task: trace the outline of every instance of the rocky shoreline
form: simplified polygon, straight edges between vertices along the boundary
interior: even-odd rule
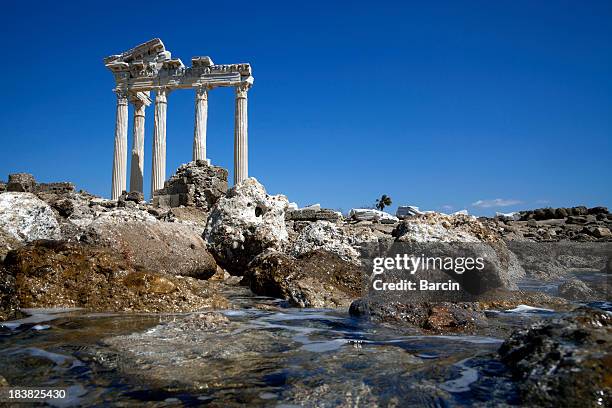
[[[596,400],[589,393],[594,384],[610,399],[611,364],[596,366],[595,360],[612,358],[610,314],[592,309],[577,309],[576,302],[609,301],[609,282],[573,282],[569,277],[576,271],[599,271],[612,274],[612,215],[604,207],[581,207],[527,211],[513,217],[478,218],[465,215],[420,214],[398,219],[392,216],[371,219],[349,216],[315,206],[299,210],[284,195],[270,195],[253,177],[227,190],[227,170],[199,161],[182,165],[149,204],[139,193],[125,193],[115,202],[76,190],[71,183],[37,183],[30,174],[13,174],[0,187],[0,321],[20,318],[20,309],[67,307],[103,312],[199,312],[240,307],[225,294],[239,285],[257,295],[283,299],[288,305],[301,308],[341,308],[354,316],[398,327],[409,327],[427,334],[461,334],[495,333],[508,338],[498,353],[522,384],[525,398],[532,398],[535,391],[544,406],[560,401],[560,395],[573,403]],[[469,243],[485,247],[492,265],[480,301],[439,303],[426,298],[411,302],[374,301],[364,294],[363,250],[384,252],[398,244]],[[567,314],[562,319],[507,333],[492,328],[490,310],[511,309],[520,305],[548,308]],[[562,281],[555,296],[518,290],[518,283],[525,278],[546,281]],[[534,365],[544,372],[555,372],[553,379],[542,382],[526,372],[525,365]],[[571,338],[574,342],[569,349],[557,350],[557,338]],[[554,394],[570,385],[576,390],[571,394]],[[583,357],[575,361],[568,357],[574,349]],[[220,318],[205,328],[228,324]],[[561,355],[551,367],[551,354]],[[568,372],[580,372],[571,382]]]

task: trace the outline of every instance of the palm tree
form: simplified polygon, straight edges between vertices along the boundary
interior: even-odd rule
[[[392,203],[391,197],[390,197],[385,194],[383,194],[380,198],[376,200],[376,208],[382,211],[386,206],[390,206]]]

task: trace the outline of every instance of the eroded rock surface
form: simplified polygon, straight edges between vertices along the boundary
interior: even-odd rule
[[[250,261],[255,257],[267,249],[281,250],[288,240],[288,235],[285,224],[285,210],[288,204],[287,197],[280,195],[272,196],[267,194],[263,186],[255,178],[249,178],[230,189],[226,196],[219,199],[212,210],[203,236],[218,264],[233,274],[242,275]]]
[[[322,308],[329,307],[348,307],[352,301],[360,295],[362,286],[362,270],[353,264],[342,259],[335,254],[319,250],[306,253],[294,258],[277,251],[270,250],[256,257],[251,263],[244,277],[245,281],[256,294],[286,299],[293,305],[300,307]]]
[[[5,192],[0,195],[0,228],[17,240],[27,242],[39,239],[59,239],[61,235],[61,231],[57,220],[53,211],[49,205],[35,196],[34,194],[25,192]]]
[[[40,240],[8,253],[4,263],[5,270],[15,278],[15,284],[17,300],[22,308],[48,307],[78,307],[101,311],[130,311],[153,312],[188,311],[228,306],[227,300],[216,292],[214,284],[190,278],[174,276],[152,272],[135,267],[117,252],[93,246],[56,241]]]
[[[612,402],[612,331],[612,317],[610,313],[595,309],[583,308],[565,317],[537,323],[526,329],[516,331],[502,346],[499,351],[503,362],[509,366],[519,384],[525,403],[536,406],[556,406],[587,407],[610,406]]]

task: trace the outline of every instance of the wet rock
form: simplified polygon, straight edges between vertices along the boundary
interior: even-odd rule
[[[0,228],[17,240],[27,242],[39,239],[59,239],[61,235],[60,227],[53,211],[49,205],[31,193],[7,192],[0,195]]]
[[[349,313],[354,316],[368,318],[378,322],[400,324],[408,324],[427,331],[438,333],[471,332],[479,326],[486,325],[486,319],[484,313],[480,311],[477,303],[459,302],[455,303],[445,302],[416,302],[412,303],[392,302],[378,302],[363,298],[355,301],[350,306]]]
[[[180,277],[161,274],[135,267],[118,252],[94,246],[55,241],[40,240],[8,253],[4,265],[9,274],[14,276],[17,300],[21,307],[81,307],[92,310],[103,311],[178,312],[220,307],[227,307],[228,301],[216,292],[215,287],[207,282],[185,277]]]
[[[203,236],[219,265],[231,273],[237,275],[242,275],[253,258],[269,248],[279,250],[289,241],[285,223],[285,210],[288,204],[287,197],[280,195],[272,196],[267,194],[263,186],[255,178],[249,178],[230,189],[226,196],[219,199],[212,210]]]
[[[18,317],[20,305],[16,294],[15,277],[10,274],[0,265],[0,321],[10,320]]]
[[[326,221],[317,221],[306,225],[293,239],[288,252],[295,257],[316,250],[321,250],[338,255],[340,258],[358,265],[360,263],[359,258],[359,251],[356,249],[358,242],[348,231],[347,229]]]
[[[314,307],[318,308],[333,307],[348,307],[352,301],[360,295],[362,286],[362,272],[360,268],[342,259],[335,254],[319,250],[306,253],[295,258],[277,251],[270,250],[258,256],[251,262],[245,275],[244,280],[256,294],[286,299],[293,305],[300,307]]]
[[[160,190],[156,191],[152,201],[154,206],[169,208],[183,206],[193,206],[205,209],[207,211],[211,209],[218,199],[226,194],[228,186],[227,181],[228,177],[228,173],[226,169],[208,164],[206,161],[199,160],[197,161],[184,164],[177,169],[176,174],[164,183],[164,187]]]
[[[595,295],[594,291],[582,281],[578,279],[571,279],[559,285],[558,290],[559,296],[569,300],[578,301],[584,301],[593,299]]]
[[[526,329],[516,331],[506,340],[499,350],[502,360],[511,370],[519,385],[524,401],[534,406],[560,406],[585,407],[610,406],[612,402],[612,336],[612,318],[609,313],[599,310],[587,308],[582,308],[565,317],[537,323]]]

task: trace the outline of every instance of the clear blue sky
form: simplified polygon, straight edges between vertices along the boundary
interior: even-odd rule
[[[612,205],[612,1],[512,1],[388,2],[189,2],[91,2],[4,2],[0,19],[3,59],[0,70],[3,82],[0,115],[0,179],[10,172],[29,171],[42,181],[74,180],[78,187],[103,196],[110,195],[115,106],[112,74],[103,66],[102,58],[159,36],[173,55],[188,63],[193,55],[209,55],[217,63],[251,62],[256,83],[249,95],[250,174],[258,178],[273,193],[283,193],[301,205],[318,202],[327,207],[345,209],[371,204],[379,194],[388,193],[396,204],[412,204],[443,211],[464,209],[480,214],[543,206]],[[167,175],[191,158],[195,98],[191,91],[176,91],[168,97]],[[234,95],[230,89],[215,89],[209,96],[208,151],[213,163],[232,169]],[[149,187],[153,109],[147,109],[145,185]]]

